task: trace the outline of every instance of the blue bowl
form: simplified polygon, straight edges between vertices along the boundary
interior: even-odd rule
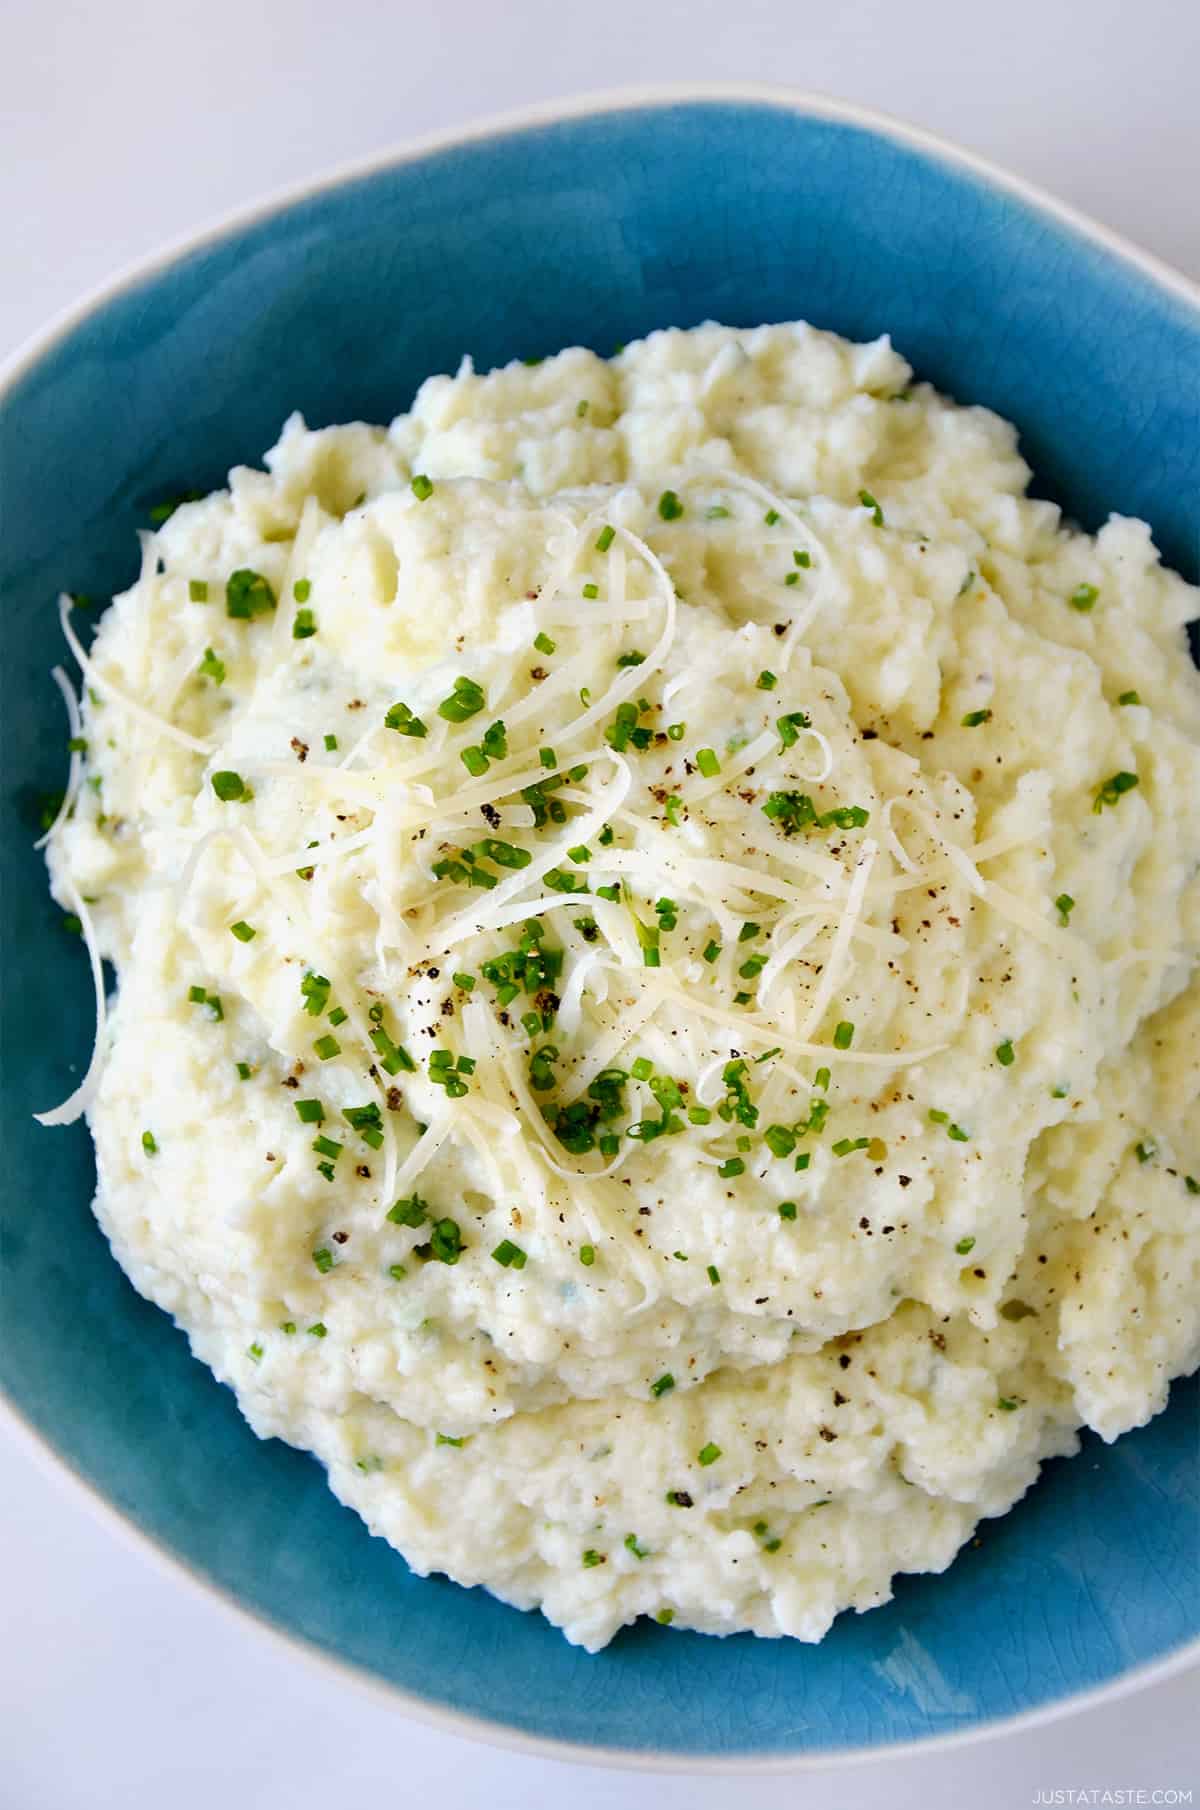
[[[438,1579],[422,1580],[332,1496],[315,1461],[277,1442],[260,1442],[166,1317],[137,1297],[116,1265],[89,1211],[94,1169],[86,1130],[40,1131],[29,1115],[58,1097],[91,1041],[90,990],[78,941],[63,933],[34,851],[30,801],[63,781],[63,726],[47,670],[62,654],[53,605],[60,587],[107,596],[136,574],[135,530],[164,494],[221,485],[231,464],[257,461],[293,407],[312,423],[388,419],[407,405],[419,380],[472,354],[480,368],[582,342],[602,351],[661,326],[805,319],[859,339],[887,330],[923,378],[1016,421],[1040,487],[1091,528],[1112,508],[1147,518],[1166,560],[1195,579],[1200,478],[1200,297],[1181,279],[1016,183],[922,136],[835,105],[771,92],[726,91],[597,100],[430,143],[268,206],[145,266],[48,332],[0,380],[4,769],[4,1324],[0,1376],[16,1413],[73,1472],[169,1555],[264,1622],[397,1691],[401,1706],[487,1738],[640,1763],[791,1763],[976,1732],[1184,1662],[1198,1635],[1196,1387],[1177,1384],[1166,1413],[1109,1449],[1089,1436],[1079,1457],[1050,1464],[1028,1499],[973,1540],[944,1576],[903,1579],[887,1608],[841,1618],[821,1647],[636,1627],[595,1658],[572,1649],[544,1621]]]

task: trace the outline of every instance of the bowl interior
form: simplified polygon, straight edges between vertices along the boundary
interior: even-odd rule
[[[5,1323],[0,1379],[20,1412],[76,1470],[165,1548],[273,1623],[435,1704],[548,1739],[652,1752],[751,1756],[859,1748],[964,1730],[1104,1683],[1177,1649],[1200,1631],[1195,1565],[1197,1390],[1177,1384],[1166,1414],[1109,1449],[1089,1437],[1079,1458],[1053,1463],[1025,1503],[981,1532],[944,1577],[902,1580],[888,1608],[840,1620],[821,1647],[634,1628],[594,1659],[571,1649],[541,1621],[436,1579],[420,1580],[331,1495],[316,1462],[276,1442],[259,1442],[168,1320],[137,1297],[113,1261],[88,1209],[94,1174],[86,1130],[41,1131],[29,1115],[60,1098],[91,1044],[90,990],[79,942],[62,931],[33,848],[38,797],[63,782],[65,733],[47,669],[63,655],[52,605],[59,588],[108,596],[136,572],[135,530],[163,495],[220,485],[230,464],[257,461],[295,406],[315,425],[359,417],[383,422],[407,405],[419,380],[471,353],[479,368],[581,342],[603,351],[658,326],[805,318],[857,338],[887,330],[923,378],[1016,420],[1040,486],[1091,527],[1112,507],[1147,518],[1166,559],[1195,578],[1200,457],[1200,310],[1095,242],[936,152],[780,101],[727,98],[637,105],[503,131],[359,176],[261,217],[172,260],[95,308],[35,359],[0,398],[0,589],[5,613],[2,933],[7,955],[2,1019],[7,1156],[2,1218]]]

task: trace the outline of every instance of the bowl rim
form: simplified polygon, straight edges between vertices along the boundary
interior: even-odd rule
[[[767,82],[626,85],[510,109],[402,141],[277,189],[168,240],[125,265],[58,311],[0,362],[0,410],[16,385],[93,313],[189,255],[340,187],[435,154],[550,125],[638,110],[661,110],[690,105],[739,105],[794,113],[799,117],[852,126],[963,171],[980,184],[1011,196],[1093,245],[1200,314],[1200,282],[1029,180],[951,140],[876,109],[817,92]],[[788,1774],[932,1754],[1051,1723],[1078,1711],[1106,1705],[1200,1664],[1200,1635],[1107,1681],[1010,1716],[982,1720],[965,1729],[869,1746],[778,1753],[692,1754],[685,1750],[645,1751],[541,1736],[420,1696],[280,1625],[186,1560],[110,1500],[39,1430],[1,1387],[0,1422],[46,1475],[82,1504],[130,1550],[150,1559],[163,1576],[182,1580],[264,1634],[280,1648],[351,1683],[378,1701],[434,1728],[483,1744],[544,1759],[660,1774]]]

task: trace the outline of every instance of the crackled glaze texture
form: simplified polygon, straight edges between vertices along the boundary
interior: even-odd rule
[[[395,414],[423,375],[470,351],[480,367],[582,341],[602,351],[658,325],[804,317],[856,337],[887,330],[923,378],[1016,420],[1041,485],[1093,529],[1111,508],[1146,518],[1166,559],[1194,579],[1200,442],[1200,314],[1133,266],[953,162],[882,134],[778,104],[720,100],[630,108],[499,133],[346,182],[213,240],[104,303],[38,357],[1,401],[2,589],[7,617],[4,941],[21,956],[5,1019],[9,1184],[4,1205],[5,1331],[0,1373],[19,1410],[86,1479],[172,1552],[265,1618],[431,1703],[538,1737],[638,1750],[732,1757],[861,1748],[967,1729],[1103,1683],[1178,1648],[1200,1628],[1195,1575],[1195,1387],[1177,1387],[1167,1411],[1143,1431],[1049,1466],[1040,1487],[939,1577],[903,1581],[886,1609],[840,1619],[820,1649],[636,1629],[590,1660],[537,1620],[437,1580],[420,1580],[334,1500],[311,1459],[254,1435],[168,1322],[124,1282],[90,1214],[91,1158],[86,1132],[42,1133],[27,1115],[53,1098],[91,1035],[85,965],[46,901],[29,804],[60,781],[58,702],[45,674],[61,651],[51,603],[58,588],[111,593],[133,578],[133,530],[164,493],[218,485],[230,464],[254,458],[293,406],[313,423]]]

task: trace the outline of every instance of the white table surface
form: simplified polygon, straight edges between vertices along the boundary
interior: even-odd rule
[[[562,0],[204,0],[0,0],[0,211],[7,248],[0,291],[0,357],[84,291],[159,244],[279,187],[406,138],[502,109],[617,84],[729,79],[792,82],[893,111],[1004,162],[1200,277],[1199,5],[1184,0],[1010,0],[1003,8],[950,0],[620,0],[582,5]],[[1174,1789],[1200,1802],[1199,1675],[1194,1671],[1055,1723],[963,1749],[786,1778],[663,1780],[496,1751],[423,1726],[270,1640],[118,1538],[0,1425],[0,1604],[0,1810],[336,1810],[381,1799],[450,1810],[539,1810],[568,1796],[574,1807],[643,1810],[685,1792],[690,1807],[836,1805],[839,1810],[1007,1810],[1054,1790]]]

